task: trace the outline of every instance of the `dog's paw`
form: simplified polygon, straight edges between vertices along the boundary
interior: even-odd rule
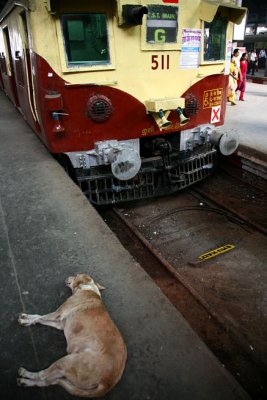
[[[21,325],[29,325],[30,323],[28,314],[22,313],[19,315],[18,322]]]
[[[17,386],[24,387],[32,386],[31,381],[27,379],[23,378],[17,378]]]
[[[18,373],[17,384],[19,386],[27,386],[27,383],[25,377],[27,377],[27,370],[25,368],[21,367],[18,369]]]
[[[24,386],[23,383],[23,379],[19,378],[17,378],[17,386]]]
[[[25,326],[29,326],[37,323],[40,317],[40,315],[33,315],[22,313],[19,315],[18,322],[19,324]]]
[[[18,369],[18,377],[25,377],[27,372],[27,370],[25,368],[21,367]]]
[[[28,314],[22,313],[19,314],[19,319],[24,319],[28,317]]]
[[[20,313],[18,318],[18,322],[19,324],[23,324],[27,317],[27,314],[23,313]]]

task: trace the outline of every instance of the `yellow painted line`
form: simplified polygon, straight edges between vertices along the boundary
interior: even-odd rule
[[[229,251],[235,248],[235,246],[231,244],[228,244],[214,250],[212,250],[199,256],[198,255],[198,259],[202,261],[207,260]]]

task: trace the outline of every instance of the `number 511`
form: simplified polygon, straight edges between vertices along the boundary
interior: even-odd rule
[[[170,56],[168,55],[152,55],[151,58],[151,68],[152,70],[161,69],[169,69],[170,65]]]

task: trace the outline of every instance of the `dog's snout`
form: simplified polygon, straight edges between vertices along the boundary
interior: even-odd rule
[[[67,278],[65,282],[68,287],[71,287],[72,283],[74,279],[74,278],[75,277],[71,276]]]

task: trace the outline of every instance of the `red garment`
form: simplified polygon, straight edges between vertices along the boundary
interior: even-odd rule
[[[248,62],[245,60],[241,61],[240,62],[240,70],[242,77],[242,81],[238,80],[238,83],[237,90],[240,90],[240,95],[239,99],[242,100],[244,100],[244,94],[246,87],[246,75],[248,67]]]
[[[241,61],[240,62],[240,69],[243,79],[246,75],[246,74],[248,67],[248,62],[245,60]]]

